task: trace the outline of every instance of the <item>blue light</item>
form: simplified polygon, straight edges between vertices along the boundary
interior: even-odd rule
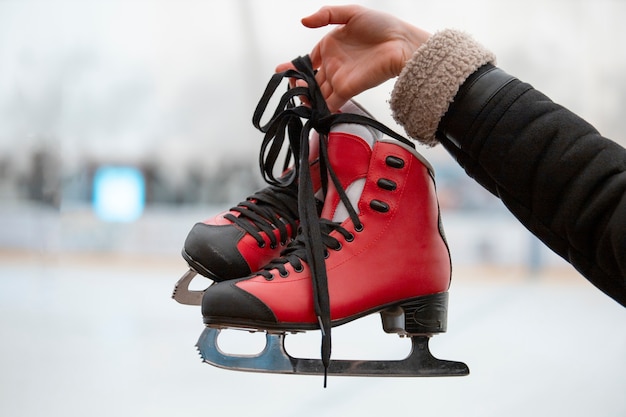
[[[142,215],[145,204],[145,183],[144,178],[140,170],[132,167],[116,166],[102,166],[94,173],[93,188],[93,208],[96,214],[101,220],[109,222],[131,222],[136,220]]]

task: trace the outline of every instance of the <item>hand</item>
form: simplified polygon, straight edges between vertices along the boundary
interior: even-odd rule
[[[302,25],[311,28],[317,28],[329,25],[340,25],[322,38],[315,46],[310,54],[313,65],[318,71],[316,79],[331,111],[336,111],[351,98],[390,79],[399,75],[406,62],[419,47],[431,37],[429,33],[400,20],[388,14],[372,10],[359,6],[325,6],[315,13],[302,19]],[[292,67],[291,63],[283,63],[276,68],[278,72]]]

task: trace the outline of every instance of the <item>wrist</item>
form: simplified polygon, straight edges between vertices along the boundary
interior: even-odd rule
[[[409,60],[411,59],[417,50],[429,40],[432,35],[428,32],[424,30],[406,23],[406,28],[402,31],[401,42],[401,52],[399,57],[394,66],[394,76],[399,76]]]
[[[408,135],[426,145],[432,146],[437,143],[435,133],[441,119],[446,112],[456,93],[467,77],[480,67],[488,63],[495,64],[495,56],[462,31],[444,30],[432,36],[416,50],[404,67],[394,86],[391,96],[390,103],[394,119],[404,128]]]

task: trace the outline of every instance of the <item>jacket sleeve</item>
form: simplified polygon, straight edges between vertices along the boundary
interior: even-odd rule
[[[415,78],[415,60],[424,66],[424,51],[418,51],[396,83],[391,103],[395,118],[404,125],[409,135],[429,145],[440,142],[472,178],[502,200],[520,222],[555,252],[570,263],[593,284],[626,307],[626,150],[615,142],[601,136],[594,127],[530,86],[494,66],[492,57],[479,46],[478,56],[489,57],[470,64],[465,76],[445,72],[441,82],[456,86],[452,94],[423,94],[429,83],[422,83],[422,89],[411,89],[413,81],[402,77]],[[438,119],[429,121],[434,129],[414,119],[411,112],[417,100],[426,105],[431,101],[439,101],[445,110]],[[447,57],[462,54],[453,43],[443,47],[457,51],[453,53],[439,51],[443,58],[430,64],[436,67],[446,66]],[[427,79],[432,70],[417,76]]]

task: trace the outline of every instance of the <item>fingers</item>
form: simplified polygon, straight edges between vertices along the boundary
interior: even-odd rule
[[[290,69],[295,69],[295,67],[292,62],[286,62],[280,64],[275,68],[275,72],[281,72],[286,71]]]
[[[326,99],[326,103],[331,113],[335,113],[340,110],[340,109],[348,100],[345,99],[333,93]]]
[[[309,28],[317,28],[329,25],[330,24],[345,24],[356,14],[361,10],[361,6],[351,5],[346,6],[324,6],[315,13],[302,19],[301,21],[303,25]]]
[[[316,75],[316,81],[325,100],[330,111],[333,113],[339,110],[347,101],[339,96],[337,94],[334,90],[331,83],[326,80],[325,74],[321,69]],[[280,64],[276,67],[276,72],[282,72],[291,69],[296,69],[290,61],[286,63]],[[304,80],[289,79],[289,84],[291,89],[297,86],[304,87],[308,86]],[[300,98],[304,105],[309,105],[308,100],[304,97]]]
[[[322,61],[320,45],[319,41],[314,47],[310,53],[309,56],[311,60],[312,65],[314,69],[318,69],[321,65]]]
[[[330,25],[340,25],[347,24],[351,19],[364,10],[363,6],[349,5],[347,6],[327,6],[323,7],[311,15],[303,18],[301,21],[304,26],[310,28],[318,28]],[[309,55],[314,69],[318,69],[316,76],[316,80],[331,112],[337,112],[348,100],[339,96],[332,86],[332,82],[326,79],[326,75],[322,63],[321,45],[325,39],[316,44]],[[286,62],[276,66],[276,72],[283,72],[296,67],[290,62]]]

